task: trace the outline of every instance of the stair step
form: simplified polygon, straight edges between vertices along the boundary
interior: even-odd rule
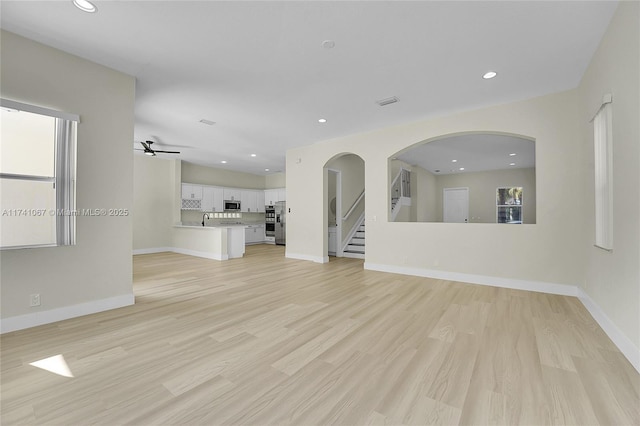
[[[350,244],[355,245],[364,246],[365,244],[365,239],[363,238],[353,237],[350,242]]]
[[[363,231],[357,231],[354,235],[354,237],[359,238],[365,238],[365,232]]]
[[[358,227],[358,232],[365,232],[365,225],[360,225],[359,229]]]
[[[365,246],[363,245],[356,245],[350,244],[348,245],[347,246],[347,250],[345,251],[359,253],[364,253],[365,251]]]

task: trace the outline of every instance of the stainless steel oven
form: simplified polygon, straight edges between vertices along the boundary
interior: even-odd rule
[[[275,230],[276,218],[275,207],[272,205],[266,205],[265,208],[265,235],[268,237],[275,237]]]

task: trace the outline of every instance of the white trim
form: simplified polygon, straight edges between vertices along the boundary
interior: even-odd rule
[[[156,248],[134,249],[133,251],[133,255],[137,255],[150,254],[165,252],[173,252],[173,248],[169,247],[156,247]]]
[[[590,297],[583,289],[578,288],[578,298],[607,335],[636,370],[640,373],[640,350],[631,341],[613,322],[605,313]]]
[[[6,318],[0,320],[0,333],[6,333],[52,323],[68,319],[133,305],[135,302],[133,293],[109,298],[63,307],[46,311],[42,311]]]
[[[0,98],[0,106],[6,108],[38,114],[62,119],[76,122],[80,122],[80,118],[78,114],[73,114],[55,110],[47,108],[23,103],[2,98]]]
[[[328,263],[329,261],[329,256],[314,256],[302,254],[292,253],[291,253],[287,251],[285,253],[285,257],[291,259],[310,261],[312,261],[318,263]]]
[[[228,260],[229,258],[227,254],[221,255],[223,254],[212,254],[207,252],[203,252],[192,250],[180,248],[174,248],[171,250],[175,253],[193,256],[210,259],[215,260]]]
[[[151,254],[158,253],[166,252],[170,252],[187,255],[221,261],[229,259],[228,255],[214,254],[198,251],[179,248],[171,247],[156,247],[158,248],[137,249],[133,250],[133,255]]]
[[[365,261],[364,269],[408,275],[417,276],[461,282],[498,287],[530,291],[569,296],[578,296],[578,287],[573,285],[560,284],[544,282],[504,278],[479,275],[427,269],[406,267],[399,267],[394,265],[376,264]]]

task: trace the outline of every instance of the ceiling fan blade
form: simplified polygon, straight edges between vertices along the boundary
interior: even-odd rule
[[[170,151],[158,150],[154,150],[154,152],[159,153],[165,153],[176,154],[180,154],[180,152],[178,151]]]
[[[141,145],[146,149],[144,150],[153,151],[147,143],[142,141],[141,143],[140,141]]]

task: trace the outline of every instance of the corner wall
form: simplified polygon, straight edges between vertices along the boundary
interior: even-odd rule
[[[172,227],[174,224],[173,211],[175,202],[173,190],[174,186],[172,171],[175,162],[181,160],[169,160],[141,155],[134,155],[134,168],[133,191],[134,198],[132,215],[133,223],[133,250],[167,247],[172,247]]]
[[[2,97],[17,101],[78,114],[80,118],[77,135],[77,209],[131,209],[133,168],[131,148],[134,122],[135,78],[5,31],[1,32],[1,83]],[[1,271],[1,330],[5,332],[127,305],[133,304],[131,246],[132,220],[130,216],[108,216],[76,217],[77,246],[11,250],[0,251]],[[42,306],[29,308],[29,294],[40,293]]]
[[[579,86],[580,130],[585,149],[580,168],[584,177],[581,188],[585,191],[585,203],[581,209],[585,217],[585,240],[582,250],[585,259],[583,289],[602,312],[625,337],[615,343],[629,346],[628,351],[636,352],[635,366],[640,369],[640,124],[640,2],[621,2],[602,40]],[[611,253],[594,247],[595,233],[593,125],[590,121],[600,106],[603,95],[612,93],[613,127],[613,172],[614,248]]]

